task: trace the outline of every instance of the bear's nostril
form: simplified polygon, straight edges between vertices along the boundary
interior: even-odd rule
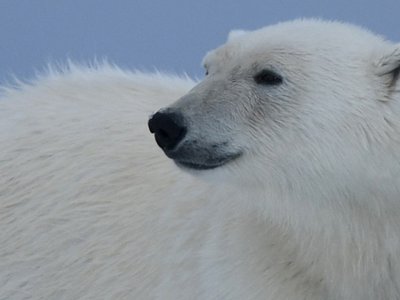
[[[181,115],[176,113],[170,113],[158,112],[149,120],[148,124],[150,132],[155,134],[155,138],[158,145],[164,150],[171,150],[182,140],[186,133],[186,128],[183,124],[183,119]]]
[[[162,129],[160,129],[157,134],[158,134],[162,137],[164,138],[168,138],[168,136],[167,132]]]

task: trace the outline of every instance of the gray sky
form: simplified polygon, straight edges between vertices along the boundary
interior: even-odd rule
[[[181,73],[185,71],[191,76],[202,76],[203,72],[200,65],[201,60],[205,52],[223,43],[230,29],[254,29],[281,21],[302,17],[317,17],[347,21],[361,25],[383,35],[392,40],[400,42],[400,0],[365,1],[357,0],[305,0],[301,1],[289,0],[199,0],[193,1],[163,0],[0,0],[0,83],[13,75],[24,79],[33,77],[35,70],[42,70],[48,62],[65,62],[67,58],[80,62],[85,62],[106,57],[111,61],[124,68],[137,68],[150,71],[156,68],[165,71]]]

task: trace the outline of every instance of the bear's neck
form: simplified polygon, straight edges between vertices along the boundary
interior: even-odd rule
[[[385,290],[381,285],[396,285],[389,290],[396,290],[400,280],[400,199],[396,198],[398,186],[395,182],[388,183],[386,178],[384,184],[379,178],[375,178],[375,182],[363,183],[359,186],[349,186],[347,182],[356,182],[343,180],[329,191],[327,183],[315,181],[312,193],[300,186],[292,185],[290,189],[282,190],[263,189],[254,201],[257,205],[256,212],[261,214],[262,218],[275,225],[282,231],[282,235],[292,236],[293,242],[286,241],[294,247],[295,260],[315,278],[322,278],[331,282],[330,287],[334,287],[338,291],[360,293],[356,295],[343,294],[343,299],[380,299],[379,291]],[[350,284],[359,285],[359,289],[345,287]]]

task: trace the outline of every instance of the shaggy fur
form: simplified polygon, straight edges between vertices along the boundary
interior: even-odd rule
[[[0,299],[164,299],[389,300],[400,299],[400,95],[397,81],[400,64],[400,47],[360,28],[345,24],[308,20],[299,20],[264,28],[253,32],[234,31],[226,44],[209,53],[204,60],[209,75],[197,85],[192,79],[158,74],[129,73],[107,65],[94,68],[83,68],[72,65],[61,73],[53,71],[33,83],[3,88],[0,105]],[[197,163],[229,153],[241,153],[238,158],[215,169],[199,171],[175,165],[158,148],[146,125],[149,116],[161,107],[180,112],[189,130],[178,147],[193,154],[188,158]],[[266,68],[282,75],[282,84],[271,86],[256,83],[253,77]]]

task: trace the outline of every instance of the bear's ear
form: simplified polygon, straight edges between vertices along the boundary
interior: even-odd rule
[[[376,63],[376,74],[381,77],[385,78],[385,82],[389,87],[393,87],[396,83],[398,79],[400,71],[400,44],[396,44],[392,49],[380,56]]]
[[[232,30],[231,32],[230,30],[228,37],[228,41],[232,41],[232,40],[237,38],[245,34],[248,31],[242,30]]]

